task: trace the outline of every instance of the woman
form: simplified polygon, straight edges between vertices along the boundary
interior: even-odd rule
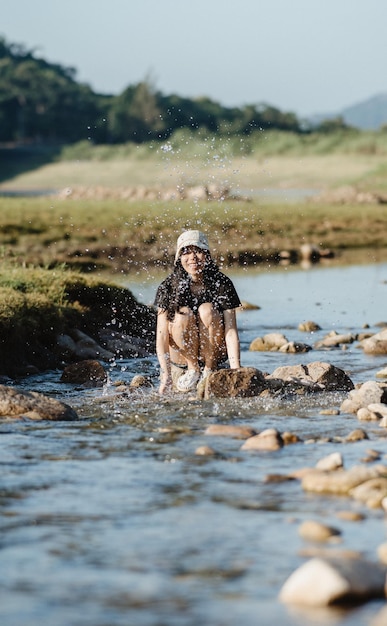
[[[199,380],[203,380],[228,357],[230,368],[240,368],[240,348],[235,311],[241,304],[232,281],[219,271],[211,257],[207,238],[204,233],[197,230],[182,232],[177,241],[177,247],[173,272],[162,282],[157,291],[155,303],[158,308],[156,343],[156,351],[160,366],[160,382],[159,393],[162,394],[174,387],[181,392],[188,392],[196,389]]]

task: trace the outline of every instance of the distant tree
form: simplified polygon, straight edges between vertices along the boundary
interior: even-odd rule
[[[157,90],[149,76],[139,83],[129,86],[117,96],[95,94],[88,85],[76,82],[76,69],[52,63],[36,56],[36,52],[18,44],[8,44],[4,38],[0,38],[0,141],[33,141],[70,143],[88,139],[96,143],[110,142],[121,143],[129,141],[139,143],[151,140],[163,140],[178,130],[186,128],[190,130],[230,136],[243,134],[248,135],[258,129],[276,129],[295,132],[305,132],[295,115],[266,104],[249,104],[242,107],[225,107],[208,97],[184,98],[174,94],[165,96]],[[327,132],[342,127],[343,122],[337,120],[321,125],[321,132]]]
[[[152,84],[148,78],[136,85],[127,87],[123,93],[112,100],[109,115],[109,129],[112,140],[116,142],[134,141],[140,143],[151,139],[163,133],[165,128],[165,124],[162,118],[162,111],[159,105],[159,97]]]
[[[335,132],[343,130],[348,130],[352,127],[346,124],[342,116],[337,116],[337,117],[325,119],[316,126],[315,131],[326,134]]]
[[[75,70],[56,64],[51,64],[42,59],[34,58],[34,53],[14,44],[9,45],[1,38],[0,43],[0,118],[3,122],[0,127],[0,140],[15,141],[47,140],[71,142],[87,137],[90,127],[95,126],[101,114],[99,99],[87,85],[79,84],[75,81]]]

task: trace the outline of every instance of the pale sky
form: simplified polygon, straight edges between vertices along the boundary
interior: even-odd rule
[[[267,103],[302,117],[318,113],[334,113],[378,94],[387,92],[386,62],[387,58],[387,0],[11,0],[2,0],[0,19],[0,34],[10,43],[19,43],[36,50],[46,60],[77,68],[77,80],[87,83],[97,92],[115,94],[150,75],[156,88],[166,95],[173,93],[192,98],[205,95],[225,106]]]

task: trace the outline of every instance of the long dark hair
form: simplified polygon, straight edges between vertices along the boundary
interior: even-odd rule
[[[175,263],[173,271],[170,278],[171,290],[171,295],[167,310],[167,318],[172,321],[175,315],[175,314],[184,304],[190,296],[190,290],[191,278],[189,274],[185,271],[179,258]],[[212,290],[214,288],[220,273],[219,268],[213,260],[209,252],[206,251],[205,263],[203,271],[203,281],[205,289]]]

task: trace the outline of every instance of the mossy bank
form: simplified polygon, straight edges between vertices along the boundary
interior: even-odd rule
[[[2,264],[0,271],[0,374],[15,377],[24,375],[34,371],[65,367],[67,360],[58,348],[58,337],[79,331],[96,340],[101,330],[109,328],[124,335],[141,338],[142,343],[152,351],[154,338],[155,314],[152,309],[137,302],[129,290],[111,283],[60,268],[53,270],[42,268],[32,268],[6,264]]]

